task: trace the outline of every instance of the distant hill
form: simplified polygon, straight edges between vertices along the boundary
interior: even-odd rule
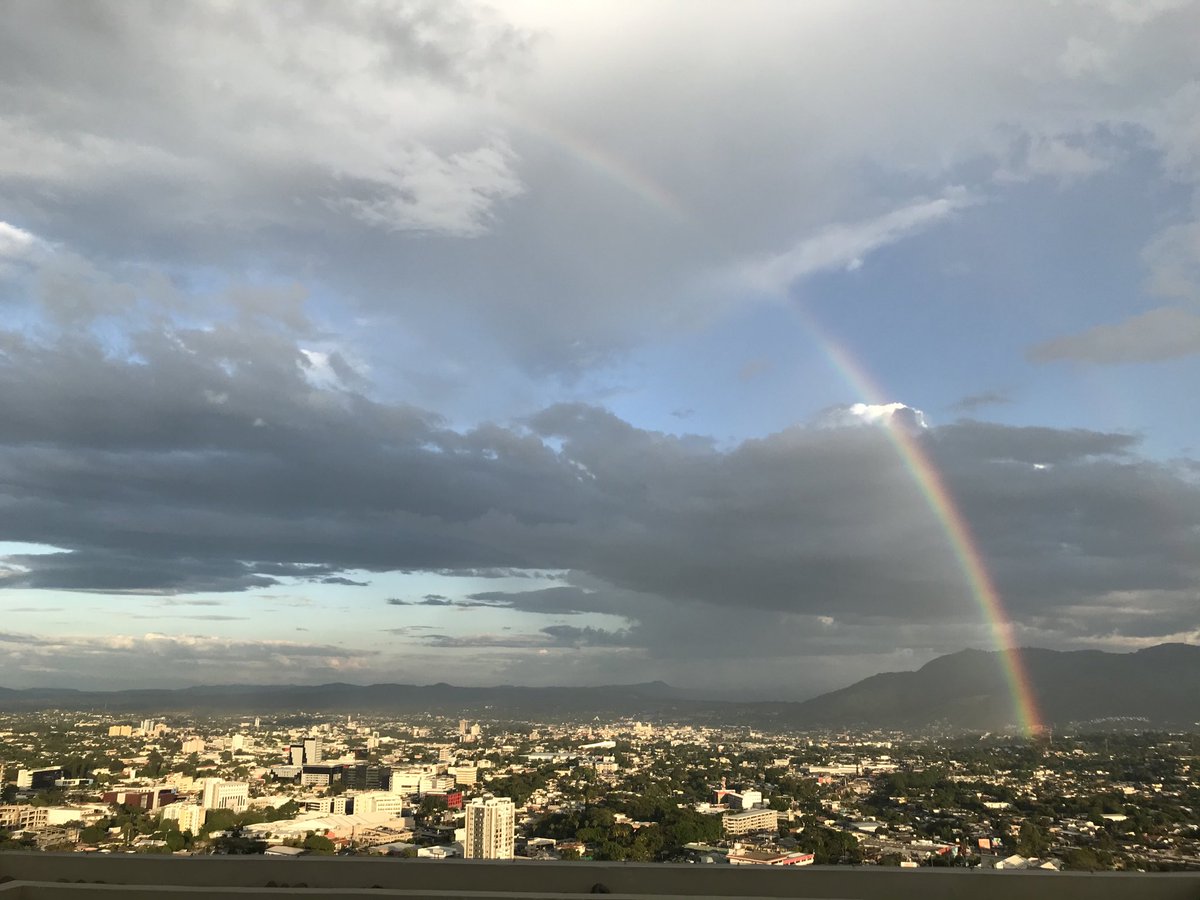
[[[430,712],[515,718],[574,720],[582,718],[626,716],[724,724],[775,725],[788,728],[871,727],[917,730],[933,727],[963,730],[1001,730],[1016,725],[1013,704],[1000,653],[967,650],[937,658],[915,671],[883,673],[804,702],[733,702],[699,699],[694,690],[682,691],[662,682],[586,687],[457,687],[452,685],[344,684],[264,686],[234,685],[96,692],[62,689],[0,690],[0,711],[63,709],[160,714],[175,712],[249,714],[277,714],[289,712],[411,714]],[[1130,653],[1025,649],[1021,653],[1044,721],[1055,726],[1141,719],[1143,725],[1192,727],[1200,720],[1200,646],[1165,644]]]
[[[1200,721],[1200,647],[1180,644],[1163,644],[1131,653],[1026,649],[1020,653],[1044,722],[1056,726],[1109,719],[1142,718],[1154,724],[1191,725]],[[941,723],[964,729],[996,729],[1014,724],[1014,707],[1001,653],[967,650],[934,659],[916,671],[881,674],[793,706],[786,718],[807,725],[919,728]]]
[[[70,689],[37,688],[20,691],[0,688],[0,711],[52,709],[93,710],[117,713],[164,713],[173,712],[263,714],[298,712],[369,713],[490,713],[495,716],[573,718],[598,715],[689,715],[696,704],[662,681],[641,684],[585,687],[460,687],[442,683],[430,685],[392,684],[357,685],[345,683],[314,685],[234,685],[202,686],[178,689],[143,689],[89,692]]]

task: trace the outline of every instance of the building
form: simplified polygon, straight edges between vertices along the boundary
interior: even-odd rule
[[[455,786],[472,786],[476,784],[478,780],[478,767],[475,765],[467,765],[461,764],[456,767],[454,772]]]
[[[727,836],[734,836],[766,831],[775,832],[778,828],[778,814],[772,809],[754,809],[745,811],[724,813],[722,821],[724,832]]]
[[[420,767],[392,768],[389,783],[389,790],[393,793],[404,795],[422,795],[427,791],[441,788],[433,767],[419,766]]]
[[[815,858],[814,853],[792,852],[769,850],[759,850],[736,848],[727,855],[727,862],[732,865],[802,866],[812,865]]]
[[[48,810],[44,807],[20,806],[0,806],[0,828],[11,831],[38,830],[48,826]]]
[[[763,796],[761,792],[756,790],[746,790],[739,792],[722,788],[716,792],[716,802],[735,810],[747,810],[760,806],[763,802]]]
[[[443,799],[446,805],[447,809],[456,810],[461,810],[463,807],[463,792],[460,790],[432,790],[427,792],[424,796]]]
[[[181,753],[189,755],[195,753],[203,753],[205,749],[205,741],[199,737],[191,737],[184,740],[181,745]]]
[[[133,727],[130,725],[113,725],[108,728],[108,737],[131,737],[133,733]]]
[[[348,789],[373,791],[378,790],[385,790],[389,788],[391,770],[387,767],[364,764],[347,765],[344,770],[343,779]]]
[[[206,811],[202,805],[189,803],[175,803],[163,808],[161,817],[165,820],[174,820],[178,822],[180,832],[190,831],[194,836],[199,834],[205,821]]]
[[[356,794],[351,797],[352,803],[352,812],[358,814],[391,813],[399,817],[406,805],[404,798],[396,794],[385,791],[369,791]]]
[[[318,764],[322,762],[323,756],[323,752],[322,739],[315,737],[310,737],[303,740],[303,750],[304,762],[307,764]]]
[[[301,785],[308,786],[327,786],[343,778],[344,766],[340,764],[304,764],[301,771]]]
[[[302,801],[302,806],[306,812],[315,812],[325,814],[343,815],[354,812],[354,798],[343,795],[331,797],[320,797]]]
[[[229,809],[240,811],[247,808],[249,801],[249,787],[247,782],[231,782],[218,778],[207,778],[202,780],[203,788],[201,798],[201,804],[204,809]]]
[[[19,769],[16,783],[19,790],[42,790],[53,788],[57,783],[65,778],[65,773],[63,767],[50,767],[31,770],[27,769]]]
[[[110,805],[122,805],[152,811],[176,802],[177,796],[173,788],[162,786],[107,792],[102,795],[102,801]]]
[[[515,809],[511,798],[475,799],[465,807],[466,835],[464,846],[464,857],[468,859],[512,859],[514,854],[514,837]]]

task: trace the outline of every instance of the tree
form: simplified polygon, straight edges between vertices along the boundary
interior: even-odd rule
[[[1071,870],[1092,871],[1107,867],[1103,865],[1095,852],[1086,848],[1071,848],[1064,856],[1065,867]]]
[[[302,845],[303,848],[316,855],[332,855],[335,850],[335,846],[332,840],[322,835],[310,832],[306,837]]]
[[[1031,819],[1027,819],[1021,826],[1017,846],[1017,852],[1026,857],[1042,857],[1049,849],[1050,843],[1047,833],[1038,823]]]
[[[857,840],[850,834],[815,824],[806,826],[797,836],[798,845],[803,851],[814,853],[814,862],[819,865],[844,864],[856,864],[862,861],[862,854]]]
[[[220,837],[213,841],[213,851],[218,854],[239,855],[260,855],[265,852],[267,845],[265,841],[244,836],[240,830]]]
[[[157,778],[164,774],[165,768],[165,763],[162,754],[156,749],[151,751],[148,756],[146,765],[143,767],[142,772],[147,778]]]

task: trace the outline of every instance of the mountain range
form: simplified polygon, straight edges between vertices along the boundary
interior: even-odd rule
[[[660,682],[584,687],[461,687],[445,684],[220,685],[172,689],[89,691],[53,688],[0,689],[0,711],[59,709],[158,714],[176,712],[250,714],[277,714],[290,712],[404,714],[432,712],[518,719],[569,719],[628,716],[721,724],[773,725],[784,728],[839,728],[856,726],[900,729],[999,730],[1015,727],[1018,718],[1004,654],[993,651],[966,650],[934,659],[915,671],[882,673],[803,702],[709,700]],[[1200,721],[1200,646],[1165,644],[1127,653],[1025,649],[1020,654],[1041,723],[1056,727],[1074,724],[1192,727]]]

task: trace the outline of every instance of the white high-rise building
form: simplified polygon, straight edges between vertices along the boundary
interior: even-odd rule
[[[468,805],[465,812],[466,834],[464,849],[464,859],[512,859],[514,854],[514,838],[515,808],[511,798],[477,798]]]
[[[240,811],[246,809],[248,805],[248,782],[233,782],[225,781],[219,778],[207,778],[203,780],[203,791],[200,804],[206,809],[231,809]]]
[[[318,764],[322,762],[323,756],[323,748],[321,738],[315,737],[305,738],[303,744],[303,755],[305,764]]]

